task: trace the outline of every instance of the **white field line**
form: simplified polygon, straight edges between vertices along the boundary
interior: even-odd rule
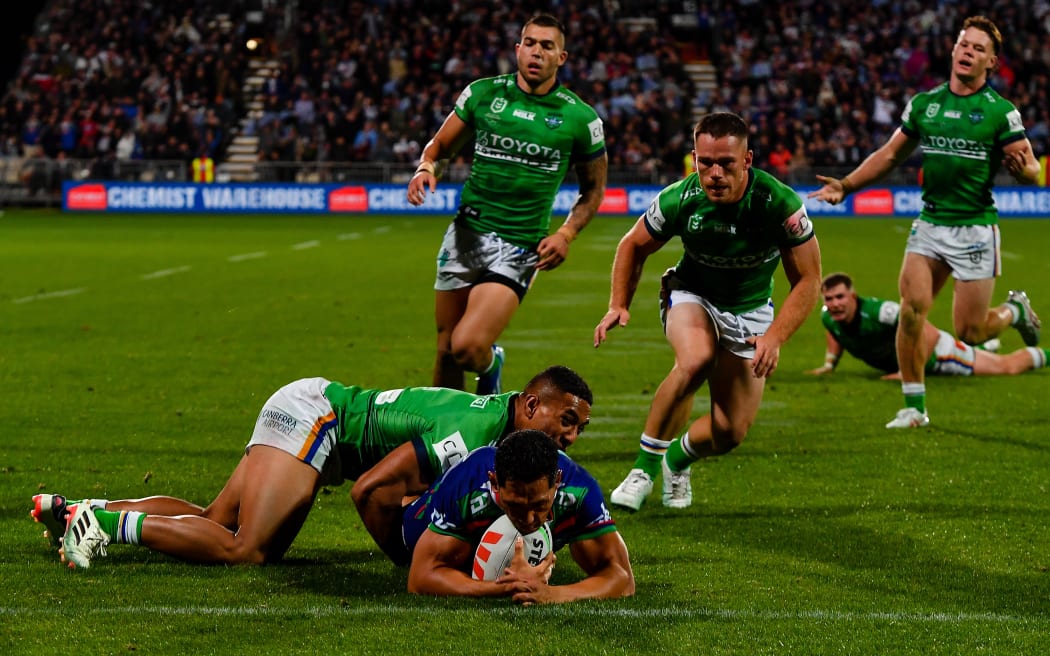
[[[191,266],[186,265],[157,271],[141,275],[139,279],[146,280],[152,280],[187,272],[191,270]]]
[[[316,248],[320,246],[320,240],[311,240],[307,241],[298,243],[291,246],[292,250],[304,250],[312,248]]]
[[[45,292],[12,300],[16,304],[22,304],[38,300],[71,296],[84,292],[87,288],[74,288],[70,289],[62,290],[51,292]]]
[[[361,233],[357,232],[350,233],[342,233],[337,236],[337,240],[343,241],[348,240],[355,240],[361,238]]]
[[[1023,624],[1031,627],[1050,626],[1050,617],[1014,615],[991,613],[884,611],[852,612],[821,609],[790,611],[668,607],[656,608],[587,608],[560,606],[536,607],[529,611],[554,618],[576,618],[580,617],[638,619],[662,618],[675,619],[722,619],[778,622],[789,621],[809,621],[854,623],[860,621],[895,623],[901,622],[952,625],[977,624]],[[306,617],[335,617],[387,615],[397,617],[466,615],[506,616],[508,608],[456,609],[364,604],[355,607],[334,606],[314,606],[299,608],[288,608],[229,606],[123,606],[88,608],[42,607],[38,608],[0,607],[0,616],[64,616],[68,617],[101,616],[167,617],[172,616],[275,617],[285,618]]]
[[[227,259],[228,262],[234,263],[266,257],[269,254],[265,251],[258,251],[256,252],[246,253],[229,256]]]

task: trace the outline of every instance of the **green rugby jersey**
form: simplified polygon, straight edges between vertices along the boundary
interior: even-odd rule
[[[645,214],[646,227],[656,240],[667,241],[676,235],[683,241],[684,253],[676,267],[677,276],[687,290],[707,299],[721,310],[739,314],[758,308],[769,301],[773,288],[773,277],[780,260],[780,248],[791,248],[813,238],[813,227],[806,214],[801,199],[792,189],[764,171],[751,168],[746,193],[739,202],[727,205],[714,203],[708,199],[695,172],[663,189],[654,200]],[[800,207],[803,211],[800,220],[788,220]]]
[[[516,73],[473,81],[458,97],[454,108],[455,114],[474,130],[475,144],[471,172],[463,188],[458,220],[471,229],[483,233],[493,232],[515,245],[532,248],[547,235],[554,198],[572,163],[589,160],[601,155],[605,150],[602,122],[593,109],[572,92],[558,84],[547,94],[538,96],[525,93],[516,85]]]
[[[1003,146],[1026,137],[1019,111],[987,84],[977,93],[966,96],[956,95],[946,82],[933,89],[918,94],[909,101],[902,114],[901,131],[909,137],[918,140],[922,149],[923,197],[924,206],[920,213],[920,219],[939,225],[990,225],[999,222],[992,194],[994,177],[1001,165]]]
[[[900,308],[898,303],[877,298],[858,296],[858,306],[853,321],[848,324],[842,324],[832,319],[826,307],[822,308],[821,320],[825,328],[842,347],[845,351],[874,368],[890,373],[898,371],[898,365],[895,346],[897,326]]]
[[[475,449],[494,442],[513,426],[513,400],[517,392],[488,396],[480,396],[462,391],[435,387],[413,387],[389,390],[364,389],[332,382],[325,389],[324,393],[337,415],[339,426],[337,439],[344,478],[355,480],[400,444],[418,439],[426,449],[432,470],[430,478],[434,479]]]

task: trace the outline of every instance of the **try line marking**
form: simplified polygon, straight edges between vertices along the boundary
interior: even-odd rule
[[[794,611],[776,611],[699,608],[694,609],[672,608],[633,609],[629,608],[581,608],[556,605],[532,608],[529,612],[543,613],[555,617],[575,618],[581,617],[640,619],[659,618],[684,619],[718,619],[780,622],[806,620],[850,622],[862,621],[946,624],[966,624],[970,623],[1044,625],[1050,626],[1050,616],[1019,616],[990,613],[942,612],[848,612],[828,610]],[[323,618],[383,614],[396,616],[435,615],[439,616],[486,614],[500,616],[517,609],[503,608],[456,609],[363,604],[357,607],[325,606],[286,608],[236,606],[138,606],[83,608],[62,607],[30,608],[0,607],[0,616],[126,616],[168,616],[199,615],[234,617],[318,617]]]

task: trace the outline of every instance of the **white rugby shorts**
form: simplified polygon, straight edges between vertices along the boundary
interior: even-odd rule
[[[310,465],[321,474],[325,484],[331,485],[341,481],[338,452],[335,446],[338,435],[338,420],[331,404],[323,393],[330,381],[318,377],[297,380],[280,388],[266,401],[259,415],[251,438],[246,448],[246,452],[256,445],[265,445],[285,451],[305,463]],[[333,475],[340,480],[333,480]]]
[[[670,290],[670,307],[680,304],[689,303],[700,305],[712,319],[717,332],[718,346],[744,359],[754,359],[755,347],[746,342],[746,338],[762,335],[767,331],[774,318],[774,310],[772,300],[756,309],[738,315],[718,309],[706,299],[691,292],[680,290]],[[662,313],[661,318],[666,329],[666,314]]]
[[[515,245],[503,239],[494,233],[479,233],[452,222],[446,231],[437,257],[437,273],[434,289],[438,291],[451,291],[468,287],[484,282],[499,282],[513,289],[521,300],[534,280],[539,257],[536,251]]]
[[[947,226],[937,225],[917,218],[913,223],[907,242],[905,252],[915,253],[947,263],[955,279],[962,281],[982,280],[998,277],[1001,273],[1000,231],[998,225],[977,225]]]

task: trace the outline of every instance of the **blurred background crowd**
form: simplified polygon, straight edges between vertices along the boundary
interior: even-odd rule
[[[567,25],[569,58],[559,79],[595,107],[604,120],[611,170],[662,184],[683,175],[693,121],[706,111],[729,110],[743,115],[752,126],[756,164],[790,181],[812,182],[812,170],[852,167],[890,136],[910,95],[946,80],[954,40],[965,16],[981,13],[995,19],[1006,41],[992,85],[1020,108],[1037,156],[1050,154],[1050,1],[1002,0],[991,2],[852,0],[816,2],[608,0],[594,3],[442,0],[236,0],[225,2],[209,0],[52,0],[41,5],[0,103],[0,157],[90,162],[90,176],[110,177],[121,163],[150,160],[188,162],[203,152],[222,165],[238,138],[251,144],[247,156],[258,162],[293,163],[301,168],[324,163],[401,163],[411,170],[422,147],[447,115],[457,94],[472,79],[515,71],[513,47],[524,21],[536,10],[551,11]]]

